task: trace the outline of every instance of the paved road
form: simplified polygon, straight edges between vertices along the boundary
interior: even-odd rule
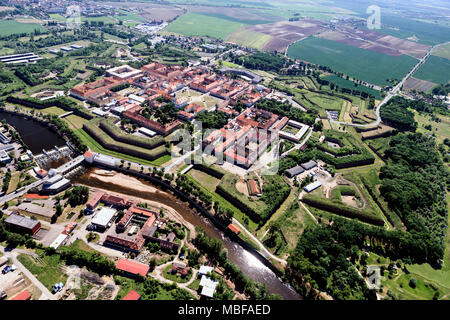
[[[5,254],[5,256],[11,259],[13,263],[24,275],[30,279],[34,286],[35,285],[41,291],[43,296],[44,296],[49,300],[57,300],[53,294],[21,263],[17,258],[17,256],[20,252],[14,249],[12,252],[5,253],[4,248],[5,247],[0,246],[0,251]]]

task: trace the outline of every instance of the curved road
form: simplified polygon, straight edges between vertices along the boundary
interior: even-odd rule
[[[442,45],[449,43],[450,42],[439,44],[432,47],[430,49],[419,61],[401,81],[392,89],[388,93],[381,103],[377,106],[376,111],[377,120],[371,123],[367,124],[360,124],[344,122],[329,120],[335,123],[337,123],[342,125],[346,125],[365,128],[376,126],[381,123],[380,111],[381,107],[387,103],[392,97],[396,96],[404,84],[406,80],[414,74],[417,70],[427,59],[431,54],[434,49]]]

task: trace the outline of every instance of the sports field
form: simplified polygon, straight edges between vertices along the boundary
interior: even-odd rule
[[[165,31],[188,36],[208,36],[216,38],[225,39],[230,34],[247,25],[243,23],[205,15],[194,13],[187,13],[168,25]]]
[[[450,82],[450,60],[442,57],[431,55],[423,65],[419,69],[414,75],[414,77],[420,79],[436,83],[443,84]]]
[[[0,21],[0,36],[7,36],[13,34],[30,33],[34,32],[35,28],[41,31],[45,31],[46,29],[42,26],[38,24],[32,23],[22,23],[18,22],[15,20],[2,20],[4,21]]]
[[[404,77],[413,66],[417,63],[417,59],[405,55],[399,56],[391,56],[376,52],[362,49],[342,43],[315,37],[311,37],[293,44],[288,49],[288,56],[294,58],[308,61],[312,63],[328,66],[334,70],[373,84],[380,85],[388,85],[387,78],[393,78],[400,79]]]

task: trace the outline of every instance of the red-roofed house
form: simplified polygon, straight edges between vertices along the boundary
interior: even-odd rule
[[[26,290],[23,291],[14,297],[12,300],[30,300],[31,298],[31,297],[30,293]]]
[[[127,274],[132,276],[136,276],[138,274],[145,277],[147,274],[149,270],[149,266],[129,260],[124,259],[120,259],[116,264],[116,269],[123,271]]]
[[[137,292],[135,290],[131,290],[122,300],[141,300],[141,295]]]
[[[89,199],[86,205],[86,210],[92,212],[96,207],[104,195],[105,193],[101,191],[97,191],[93,193],[93,194]]]

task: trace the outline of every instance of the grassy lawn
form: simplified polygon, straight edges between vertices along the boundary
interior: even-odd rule
[[[83,118],[73,114],[70,115],[62,119],[67,122],[69,126],[73,129],[81,129],[83,126],[83,124],[87,124],[89,121]]]
[[[232,210],[234,214],[234,218],[235,218],[244,225],[246,226],[247,229],[251,232],[252,232],[256,229],[258,225],[244,214],[243,212],[229,202],[221,196],[215,192],[211,192],[200,184],[198,181],[193,178],[188,174],[186,176],[194,183],[206,193],[210,195],[211,195],[213,201],[219,203],[219,204],[222,208],[226,209],[228,208]],[[244,218],[247,217],[249,221],[249,225],[245,225]]]
[[[422,133],[435,134],[436,136],[436,141],[439,145],[446,138],[450,139],[450,117],[437,114],[436,113],[436,117],[440,119],[440,122],[436,122],[432,120],[430,116],[425,114],[421,114],[415,110],[411,110],[415,113],[414,119],[415,118],[419,125],[417,131]],[[432,132],[424,128],[424,125],[432,125]]]
[[[85,241],[81,239],[77,239],[69,246],[67,247],[70,248],[76,249],[92,253],[98,253],[102,255],[103,254],[94,249],[89,246]]]
[[[57,115],[58,116],[67,113],[66,111],[60,108],[53,106],[55,107],[51,107],[47,108],[41,110],[42,113],[47,114]]]
[[[149,161],[128,155],[106,149],[104,148],[87,133],[83,129],[75,130],[75,134],[79,136],[80,138],[92,151],[101,153],[112,156],[117,157],[126,161],[136,162],[136,163],[145,165],[154,166],[159,166],[166,162],[170,160],[170,155],[165,155],[153,161]]]
[[[116,284],[121,287],[117,296],[116,295],[116,300],[121,300],[127,294],[132,290],[136,291],[142,296],[142,300],[173,300],[177,297],[174,297],[175,289],[170,289],[173,287],[159,282],[159,285],[152,293],[146,294],[149,290],[145,290],[144,283],[135,281],[129,278],[118,276],[114,277]],[[183,290],[182,288],[177,290]]]
[[[20,180],[20,178],[21,172],[14,172],[13,174],[12,172],[11,178],[7,192],[7,194],[13,192],[17,187]]]
[[[32,257],[28,255],[22,254],[18,256],[18,260],[45,286],[51,291],[53,285],[59,282],[65,283],[68,277],[62,270],[63,263],[60,259],[59,255],[57,254],[50,256],[41,253],[40,258],[42,262],[36,260]]]
[[[257,234],[258,238],[262,236],[266,231],[272,221],[274,221],[278,220],[294,201],[297,201],[298,193],[298,192],[297,188],[291,187],[291,191],[289,195],[276,212],[267,221],[260,229]]]
[[[216,187],[220,182],[220,180],[202,171],[194,169],[192,169],[187,173],[190,175],[196,180],[204,187],[210,191],[210,192],[214,192],[216,188]]]

